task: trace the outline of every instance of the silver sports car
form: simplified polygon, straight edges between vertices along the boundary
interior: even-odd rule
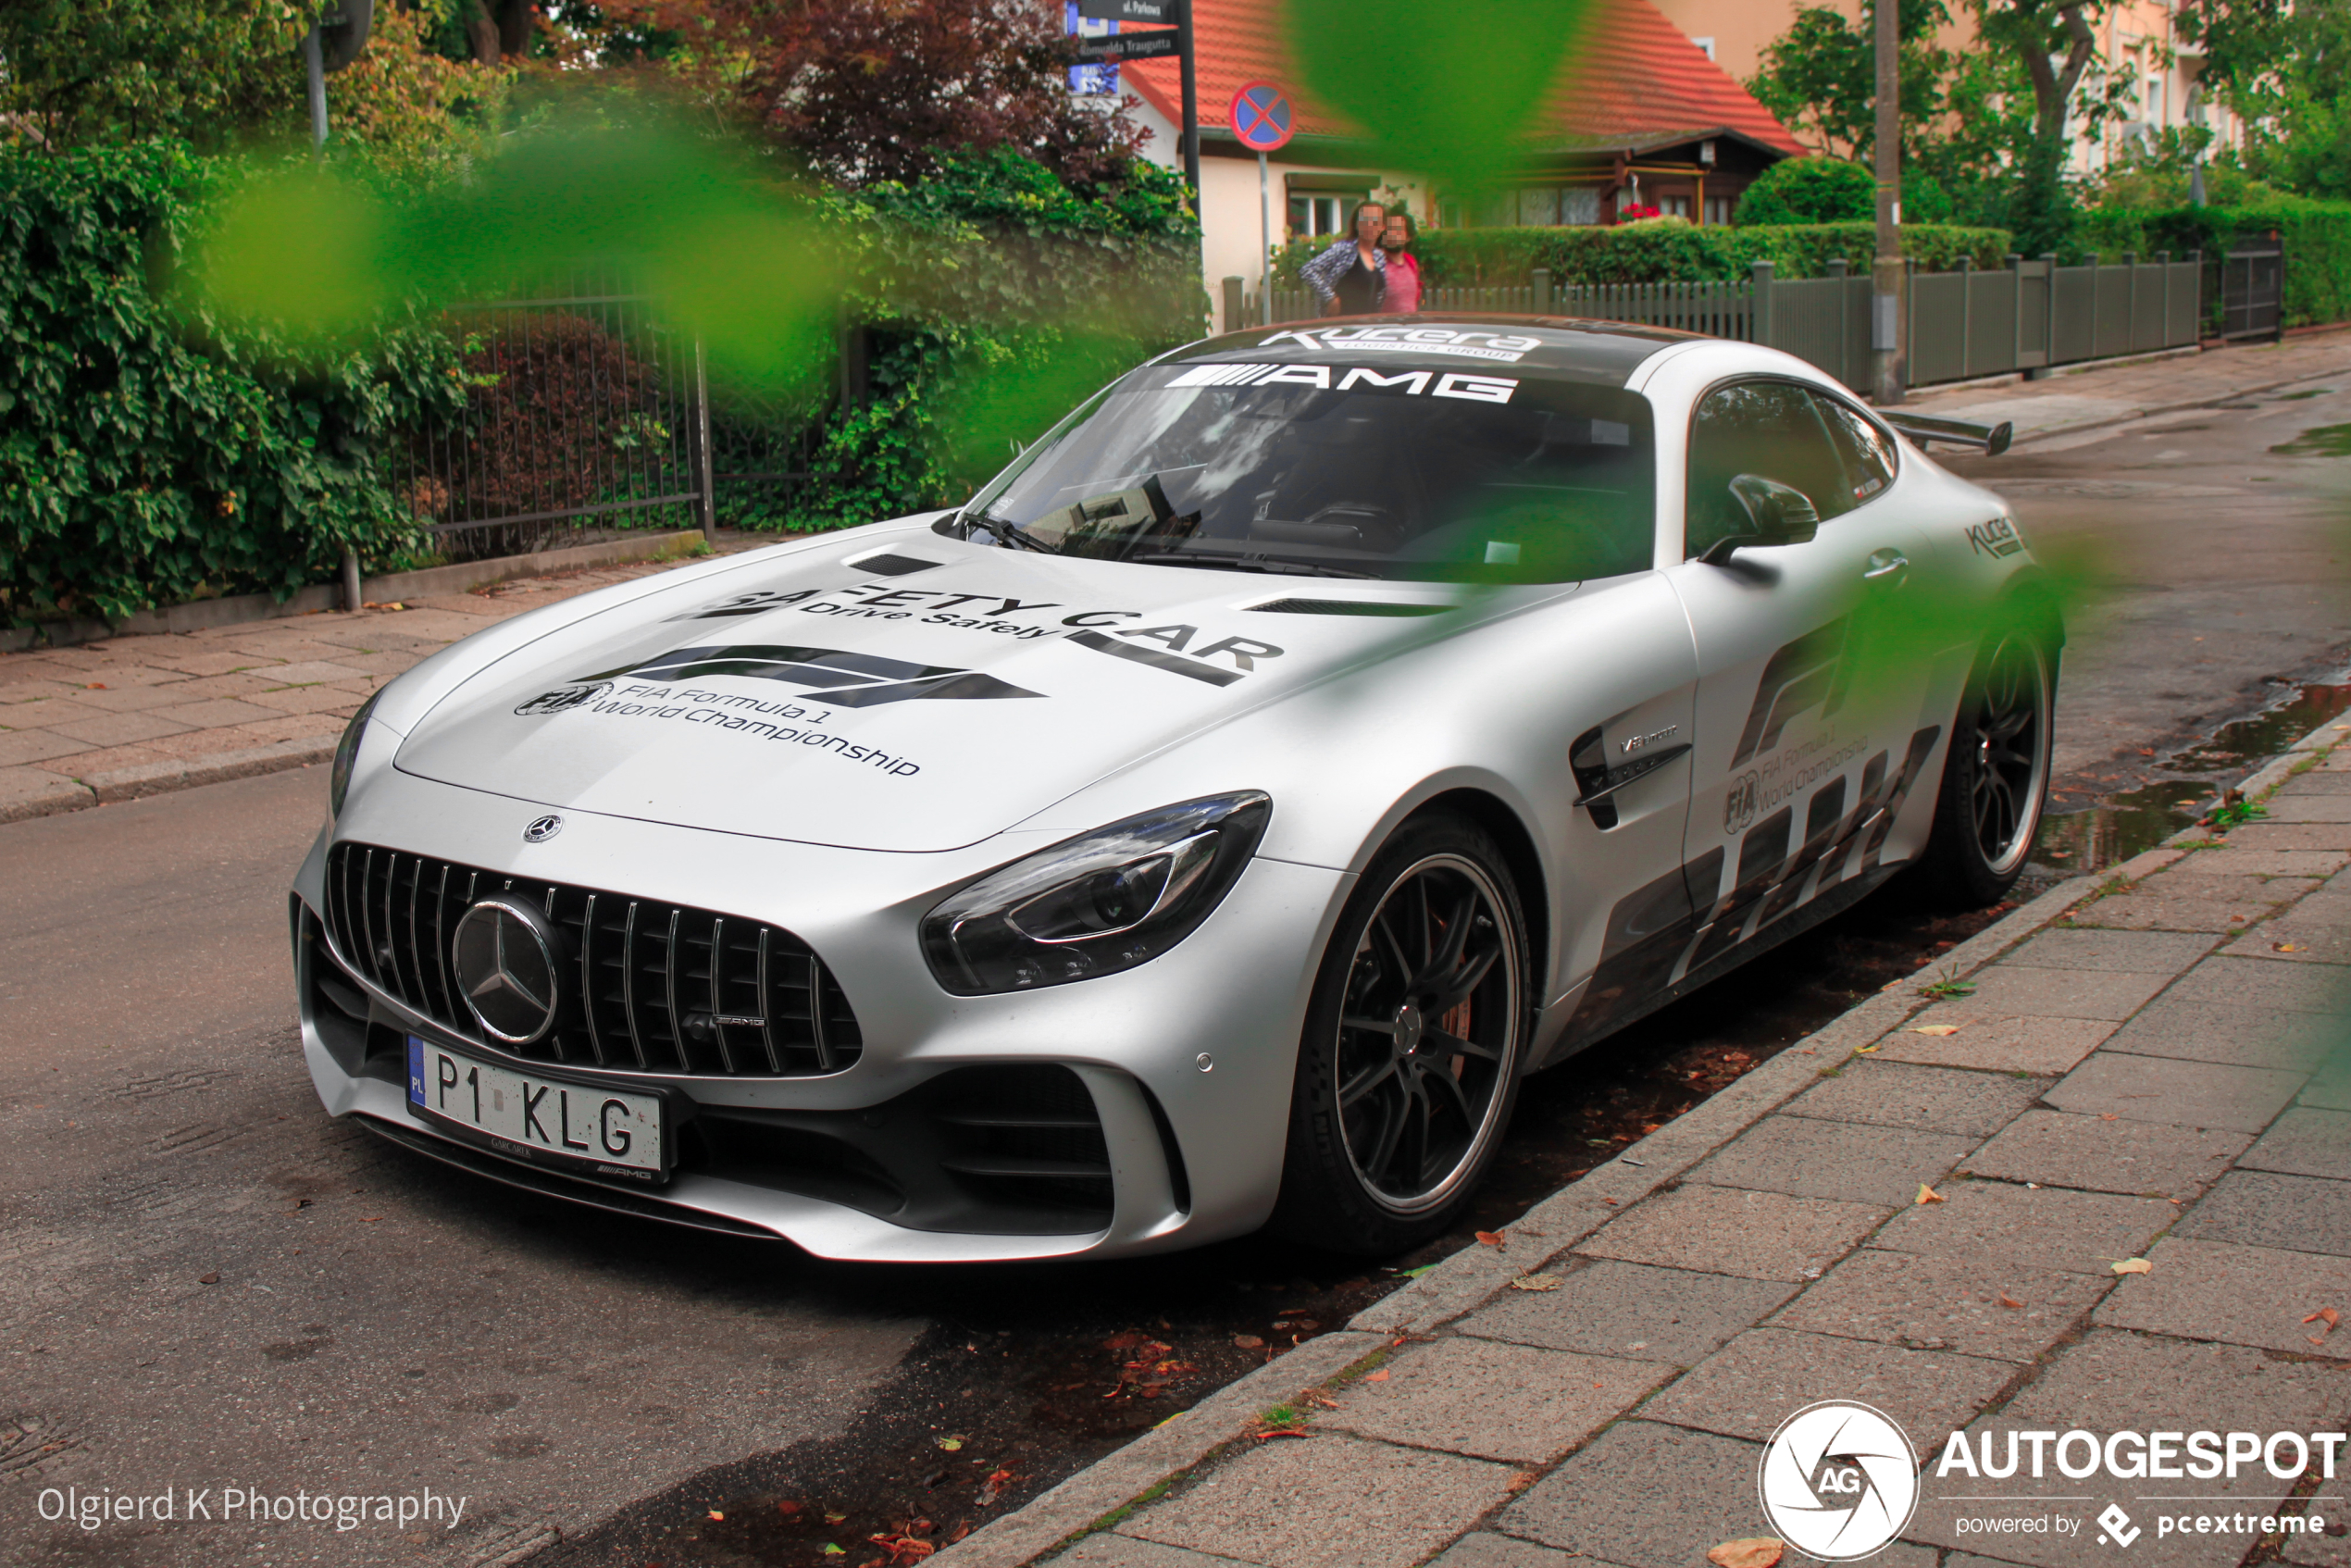
[[[1138,367],[1068,416],[964,507],[798,541],[603,590],[485,629],[391,682],[353,721],[333,765],[331,818],[297,876],[291,907],[306,1061],[326,1107],[420,1153],[529,1190],[852,1259],[915,1261],[1126,1254],[1189,1246],[1265,1226],[1367,1254],[1408,1248],[1457,1220],[1508,1123],[1517,1083],[1848,904],[1905,865],[1957,901],[1996,900],[2020,873],[2043,807],[2060,627],[2054,595],[2001,502],[1922,455],[1925,439],[2004,446],[2007,432],[1881,417],[1785,354],[1662,330],[1549,318],[1365,318],[1212,338]]]

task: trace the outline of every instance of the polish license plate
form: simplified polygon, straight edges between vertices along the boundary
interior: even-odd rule
[[[422,1116],[480,1135],[494,1151],[534,1161],[582,1167],[596,1174],[657,1181],[665,1174],[666,1138],[663,1097],[530,1075],[489,1064],[412,1035],[407,1038],[409,1102]]]

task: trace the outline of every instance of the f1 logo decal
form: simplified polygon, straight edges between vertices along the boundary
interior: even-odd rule
[[[1738,768],[1761,752],[1775,750],[1785,728],[1798,715],[1819,703],[1822,717],[1830,716],[1842,705],[1846,685],[1839,678],[1847,651],[1850,616],[1842,616],[1782,646],[1768,661],[1730,766]]]

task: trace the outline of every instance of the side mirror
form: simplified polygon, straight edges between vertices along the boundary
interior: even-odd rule
[[[1723,566],[1739,548],[1773,546],[1809,542],[1818,534],[1819,516],[1810,498],[1790,486],[1750,473],[1741,473],[1729,481],[1728,490],[1748,518],[1748,531],[1719,539],[1700,558],[1707,564]]]

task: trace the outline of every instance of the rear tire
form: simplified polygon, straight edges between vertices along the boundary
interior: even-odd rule
[[[2030,857],[2044,814],[2050,773],[2051,728],[2058,662],[2054,638],[2020,619],[1996,628],[1984,641],[1958,707],[1930,840],[1920,864],[1921,877],[1931,896],[1953,907],[1980,908],[1998,902],[2014,884]]]
[[[1297,1065],[1282,1188],[1272,1226],[1295,1240],[1362,1256],[1394,1255],[1442,1235],[1459,1221],[1493,1159],[1514,1101],[1530,1017],[1530,968],[1524,916],[1502,855],[1490,838],[1465,820],[1443,815],[1407,824],[1375,856],[1343,911],[1317,975]]]

